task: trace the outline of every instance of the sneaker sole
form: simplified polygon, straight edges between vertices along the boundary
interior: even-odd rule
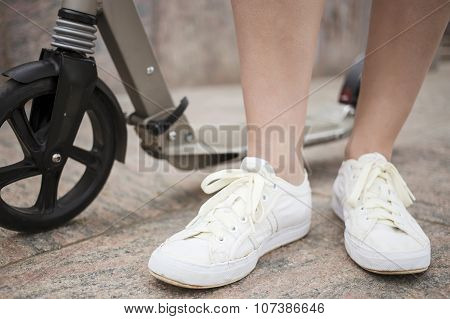
[[[172,285],[175,286],[183,288],[196,289],[210,289],[220,287],[227,284],[225,284],[216,286],[213,285],[209,286],[200,286],[185,284],[181,282],[170,279],[160,275],[150,270],[151,275],[157,279],[164,282]]]
[[[428,268],[430,257],[429,250],[418,251],[418,252],[407,254],[382,254],[373,250],[365,249],[350,239],[351,236],[346,230],[344,235],[345,241],[345,247],[348,254],[354,262],[362,268],[373,273],[388,275],[399,275],[420,273],[426,271]],[[339,218],[344,221],[343,207],[338,201],[335,195],[333,193],[331,204],[332,209]],[[420,266],[410,268],[403,265],[401,265],[406,263],[420,265]],[[427,263],[427,267],[423,265]],[[394,268],[401,268],[399,269],[392,269]]]
[[[298,240],[306,236],[310,229],[310,222],[303,224],[303,225],[287,228],[274,234],[263,242],[259,248],[249,255],[236,261],[229,263],[224,263],[219,265],[226,273],[214,269],[218,267],[205,266],[204,268],[198,266],[179,262],[177,266],[175,260],[169,260],[161,256],[158,261],[149,262],[149,269],[151,274],[157,279],[175,286],[193,289],[205,289],[221,287],[238,281],[250,274],[255,268],[260,258],[269,252],[283,246]],[[199,275],[200,273],[204,278],[208,275],[216,279],[222,275],[224,277],[230,277],[223,281],[205,284],[203,283],[197,284],[176,278],[175,276],[187,278],[192,278],[192,275]],[[187,269],[191,268],[192,272]]]
[[[402,275],[415,274],[424,272],[429,268],[427,267],[413,270],[397,271],[380,271],[366,268],[361,266],[361,268],[365,269],[367,271],[378,274],[387,275]]]

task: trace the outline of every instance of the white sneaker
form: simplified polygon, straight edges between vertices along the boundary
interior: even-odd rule
[[[307,179],[299,186],[295,186],[276,176],[271,166],[262,159],[248,157],[242,161],[240,169],[223,170],[209,175],[201,184],[203,190],[208,194],[221,190],[203,204],[198,214],[185,228],[168,239],[154,251],[149,260],[149,269],[156,278],[177,286],[192,288],[210,288],[226,285],[239,280],[248,275],[255,267],[259,258],[268,252],[305,236],[310,229],[311,215],[311,190]]]
[[[348,160],[343,162],[333,186],[332,208],[339,217],[345,221],[345,247],[350,257],[359,265],[369,271],[386,274],[405,274],[423,272],[430,266],[430,241],[416,221],[406,209],[415,199],[393,164],[389,163],[382,154],[374,153],[362,155],[358,160]]]

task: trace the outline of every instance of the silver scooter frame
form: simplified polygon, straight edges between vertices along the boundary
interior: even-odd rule
[[[176,108],[160,68],[152,46],[146,34],[133,0],[62,0],[62,9],[67,9],[91,15],[97,17],[97,25],[132,103],[136,111],[127,117],[127,122],[135,126],[137,132],[141,139],[141,147],[154,157],[168,160],[173,165],[182,169],[190,169],[203,167],[216,164],[222,161],[245,156],[246,149],[240,145],[231,149],[229,145],[236,145],[227,141],[227,147],[216,149],[197,140],[193,130],[186,117],[182,115],[170,128],[166,133],[156,136],[148,131],[145,124],[150,120],[156,120],[166,117]]]

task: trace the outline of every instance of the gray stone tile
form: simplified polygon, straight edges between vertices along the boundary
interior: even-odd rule
[[[429,270],[424,274],[416,276],[382,276],[369,273],[361,269],[350,260],[344,249],[342,224],[332,213],[328,206],[328,199],[314,198],[316,210],[313,221],[313,227],[309,235],[303,239],[269,253],[261,259],[255,271],[242,281],[223,288],[201,291],[191,291],[174,287],[158,281],[149,274],[146,265],[150,253],[165,238],[185,225],[196,214],[193,208],[168,212],[155,216],[149,220],[136,223],[127,228],[114,230],[96,238],[52,252],[48,252],[2,269],[0,275],[0,297],[9,298],[13,297],[76,298],[94,297],[101,298],[111,297],[162,298],[221,298],[225,297],[240,298],[384,298],[427,297],[441,298],[449,296],[448,259],[448,227],[431,223],[423,223],[424,229],[430,236],[433,246],[433,261]]]
[[[306,156],[312,167],[311,179],[314,213],[312,230],[306,238],[269,253],[261,259],[255,271],[242,281],[223,288],[201,291],[192,291],[173,287],[155,280],[147,271],[147,260],[152,250],[167,237],[180,229],[194,217],[198,208],[207,197],[200,190],[199,183],[208,172],[182,172],[155,161],[143,154],[133,130],[129,129],[129,146],[126,165],[116,164],[109,180],[101,194],[87,210],[65,226],[42,234],[24,235],[0,229],[0,297],[7,298],[29,297],[56,298],[71,297],[211,298],[231,297],[236,298],[304,298],[309,297],[332,298],[435,298],[450,297],[449,253],[450,233],[448,214],[449,208],[450,178],[450,122],[448,81],[450,73],[450,65],[443,65],[439,72],[429,74],[412,113],[397,142],[393,160],[417,198],[416,204],[410,209],[432,241],[432,265],[426,273],[415,276],[383,276],[371,274],[361,269],[347,256],[343,243],[343,225],[329,208],[331,186],[343,157],[345,140],[306,149]],[[197,90],[189,115],[194,118],[204,110],[201,100],[210,105],[225,96],[222,107],[226,110],[225,100],[235,105],[239,100],[239,90],[235,86]],[[311,98],[312,105],[333,100],[340,83],[335,82]],[[15,153],[17,145],[0,133],[0,151],[2,155]],[[227,120],[233,121],[231,114],[241,120],[243,112],[234,107],[232,112],[227,112]],[[179,90],[175,95],[183,95],[186,90]],[[215,97],[207,97],[208,92],[213,92]]]

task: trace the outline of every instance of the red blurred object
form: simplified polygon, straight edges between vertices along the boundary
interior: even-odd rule
[[[351,99],[352,94],[352,90],[348,87],[344,87],[342,91],[340,97],[340,102],[343,103],[349,103]]]

